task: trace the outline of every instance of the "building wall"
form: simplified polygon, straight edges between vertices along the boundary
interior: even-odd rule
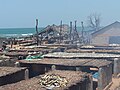
[[[112,36],[120,36],[120,27],[111,27],[113,28],[108,28],[108,30],[105,30],[105,31],[94,36],[93,34],[92,38],[92,44],[97,45],[109,45],[109,37]]]

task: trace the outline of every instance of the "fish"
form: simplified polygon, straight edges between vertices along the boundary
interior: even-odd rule
[[[40,77],[39,82],[39,84],[46,88],[53,87],[62,87],[67,86],[68,81],[66,80],[67,79],[58,75],[52,74],[47,74],[45,75]]]

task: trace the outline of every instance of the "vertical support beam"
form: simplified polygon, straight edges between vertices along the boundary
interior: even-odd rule
[[[72,36],[72,40],[73,42],[71,43],[74,43],[74,41],[75,29],[73,27],[73,31],[72,34],[73,32]]]
[[[41,39],[40,37],[41,41],[40,39],[40,46],[42,43],[42,32],[41,34]]]
[[[70,35],[69,33],[70,40],[70,44],[73,42],[71,41],[72,39],[72,34],[71,36],[72,32],[72,22],[70,22]]]
[[[13,45],[15,45],[15,43],[16,39],[14,37],[13,39],[13,43],[14,41]]]
[[[49,41],[48,42],[49,38],[48,33],[49,35],[48,31],[50,30],[46,30],[47,40],[48,43]]]
[[[75,40],[79,40],[79,44],[80,43],[80,39],[79,34],[77,30],[77,26],[76,25],[77,21],[75,21],[75,28],[74,33],[75,37],[74,38]],[[77,43],[76,42],[76,44],[77,44]]]
[[[75,21],[75,25],[73,35],[73,41],[76,40],[76,34],[75,36],[76,33],[76,29],[77,31],[76,26],[76,22],[78,21]]]
[[[13,46],[13,39],[12,38],[10,39],[11,49]]]
[[[60,36],[59,40],[60,38],[60,44],[61,42],[62,36],[61,38],[62,34],[62,21],[61,19],[60,28]]]
[[[76,25],[77,21],[75,21],[75,31],[77,31]]]
[[[39,44],[39,40],[38,29],[38,19],[36,19],[36,35],[37,43],[37,47]]]
[[[83,22],[81,22],[82,28],[82,37],[81,35],[82,44],[84,44],[84,38],[83,31],[84,29]]]

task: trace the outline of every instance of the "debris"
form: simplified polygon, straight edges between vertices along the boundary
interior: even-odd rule
[[[55,87],[62,87],[66,86],[68,82],[65,78],[58,75],[52,74],[47,74],[45,75],[40,77],[39,84],[48,89],[51,89]]]

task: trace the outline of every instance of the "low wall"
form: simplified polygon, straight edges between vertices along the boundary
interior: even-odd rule
[[[117,76],[120,72],[120,58],[115,58],[114,61],[114,76],[117,77]]]
[[[100,67],[99,70],[99,78],[97,84],[98,86],[98,90],[102,90],[108,85],[112,82],[112,70],[113,64],[112,63],[106,66]],[[87,67],[81,66],[83,67],[68,66],[56,65],[56,69],[59,70],[66,70],[79,71],[87,72],[91,70],[89,68],[91,67]],[[75,89],[72,90],[76,90],[80,90],[78,89],[76,89],[76,85],[75,88]],[[85,90],[87,89],[79,89],[81,90]],[[97,88],[97,87],[93,87],[96,88]],[[82,86],[84,86],[83,84]]]
[[[108,85],[112,82],[112,64],[102,67],[99,68],[99,72],[98,85],[98,90],[102,90]]]
[[[47,71],[51,70],[52,65],[51,67],[51,65],[37,64],[32,64],[20,63],[20,66],[23,67],[27,67],[29,71],[29,76],[30,78],[36,76],[43,74],[45,74],[45,72],[49,72]]]
[[[27,78],[26,75],[27,77],[26,72],[27,69],[21,69],[21,70],[14,73],[9,74],[5,76],[1,76],[0,79],[0,86],[13,83],[23,80]]]
[[[90,77],[85,77],[82,79],[83,80],[71,86],[64,90],[93,90],[93,85],[92,78]]]

